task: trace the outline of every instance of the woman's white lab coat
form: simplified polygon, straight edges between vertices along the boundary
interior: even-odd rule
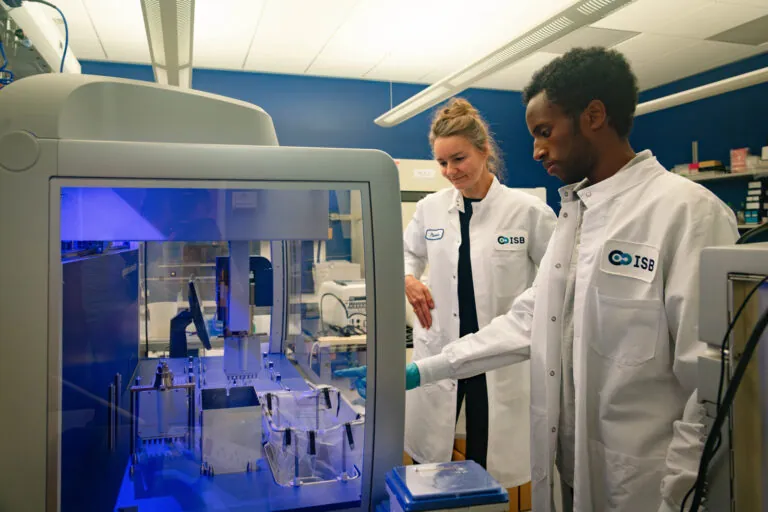
[[[705,347],[697,338],[699,250],[708,246],[733,244],[738,235],[733,213],[707,189],[666,171],[654,158],[650,158],[578,193],[585,204],[577,267],[574,319],[575,446],[574,509],[579,512],[639,512],[679,510],[681,500],[694,480],[701,451],[701,409],[695,398],[697,356]],[[451,376],[466,377],[525,359],[530,349],[533,510],[551,512],[553,468],[559,429],[562,315],[568,265],[574,240],[577,203],[571,186],[561,189],[562,207],[557,226],[533,287],[518,298],[509,314],[495,319],[487,328],[447,346],[442,354],[419,364],[423,382]]]
[[[504,187],[495,178],[484,200],[473,204],[473,212],[470,222],[470,255],[478,322],[481,329],[495,317],[508,311],[514,299],[532,284],[538,264],[543,256],[556,221],[554,213],[543,201],[525,192]],[[419,201],[413,218],[404,235],[406,273],[419,278],[429,263],[429,286],[435,303],[431,329],[425,330],[415,319],[413,360],[440,353],[446,344],[459,337],[458,261],[461,238],[459,212],[464,210],[461,193],[454,189],[446,189],[430,195]],[[491,474],[507,487],[520,485],[530,480],[529,457],[529,369],[527,363],[489,372],[486,376],[489,402],[488,467]],[[445,379],[408,392],[406,396],[406,420],[405,449],[413,458],[423,463],[449,461],[452,455],[456,416],[457,384],[455,380]]]

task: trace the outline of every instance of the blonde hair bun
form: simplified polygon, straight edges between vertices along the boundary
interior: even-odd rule
[[[465,99],[461,98],[452,98],[441,113],[443,118],[455,118],[463,116],[471,116],[475,118],[480,118],[478,110]]]
[[[430,144],[434,147],[434,143],[437,138],[456,136],[465,137],[474,147],[488,155],[488,168],[492,173],[497,174],[501,171],[501,162],[498,147],[491,133],[487,124],[478,111],[470,102],[462,98],[452,98],[447,105],[437,111],[433,119],[429,135]]]

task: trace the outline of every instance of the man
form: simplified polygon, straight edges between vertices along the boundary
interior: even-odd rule
[[[733,243],[738,236],[734,214],[707,189],[666,171],[648,150],[635,155],[628,141],[637,99],[636,79],[624,57],[613,50],[575,48],[537,72],[524,92],[527,125],[534,139],[534,158],[566,184],[560,191],[562,206],[558,222],[533,287],[517,298],[509,314],[499,317],[483,329],[447,345],[440,354],[419,361],[407,371],[409,385],[426,385],[447,378],[464,378],[531,358],[531,434],[533,509],[537,512],[553,512],[553,468],[556,464],[561,476],[564,511],[620,512],[677,511],[696,474],[703,439],[702,412],[695,395],[696,357],[704,348],[697,338],[699,253],[703,247]]]
[[[551,511],[553,463],[561,474],[564,510],[638,512],[679,510],[682,498],[694,480],[701,448],[701,409],[695,397],[696,356],[703,348],[697,337],[699,251],[704,247],[734,243],[738,235],[735,218],[725,205],[703,187],[667,172],[648,151],[635,154],[628,141],[637,99],[637,82],[625,59],[617,52],[600,49],[575,49],[538,71],[524,92],[527,125],[534,138],[534,158],[567,185],[560,190],[562,206],[558,224],[533,287],[516,301],[511,312],[477,333],[446,346],[441,354],[417,363],[422,384],[450,377],[463,377],[524,358],[530,346],[532,461],[534,511]]]

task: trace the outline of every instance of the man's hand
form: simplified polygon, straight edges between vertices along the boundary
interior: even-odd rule
[[[339,370],[333,372],[335,377],[355,379],[354,384],[358,392],[362,398],[366,398],[367,390],[366,391],[367,383],[366,379],[367,371],[367,366],[358,367]],[[416,363],[409,363],[406,367],[406,390],[410,390],[420,386],[420,374]]]
[[[365,399],[367,395],[367,378],[366,380],[367,369],[366,365],[358,367],[345,369],[335,371],[334,376],[336,377],[353,379],[353,383],[360,397]]]
[[[432,324],[431,310],[434,309],[434,302],[428,287],[412,275],[405,276],[405,291],[407,298],[413,309],[422,327],[429,329]]]

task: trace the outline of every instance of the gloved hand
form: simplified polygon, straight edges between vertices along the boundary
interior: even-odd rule
[[[409,363],[406,367],[406,390],[410,390],[416,388],[420,386],[420,373],[418,367],[415,363]]]
[[[354,383],[358,392],[362,398],[366,398],[366,380],[367,366],[360,366],[362,367],[351,368],[335,371],[333,376],[345,378],[352,378],[356,379]],[[406,390],[410,390],[420,386],[420,374],[416,363],[409,363],[406,367]]]
[[[349,368],[335,371],[333,376],[337,377],[354,379],[353,383],[357,391],[361,398],[365,399],[367,395],[367,382],[366,378],[367,370],[367,366],[361,366],[359,367]]]

